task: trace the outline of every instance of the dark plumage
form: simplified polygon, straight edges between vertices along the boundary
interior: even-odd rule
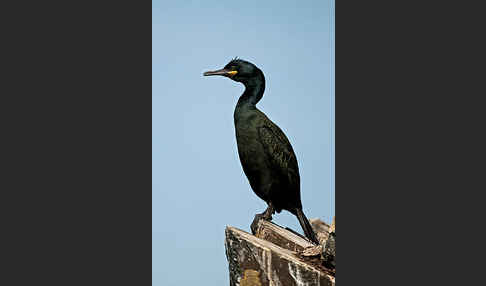
[[[300,194],[300,178],[297,160],[289,140],[279,127],[274,123],[262,112],[255,106],[263,96],[265,85],[265,78],[263,72],[252,63],[239,59],[233,59],[223,69],[204,73],[205,76],[216,75],[224,76],[245,85],[245,90],[239,99],[234,112],[234,120],[239,157],[244,171],[255,194],[269,204],[265,212],[256,215],[251,227],[251,231],[255,234],[257,225],[259,219],[271,220],[274,213],[286,210],[297,216],[307,238],[315,243],[319,243],[308,221],[303,212]]]

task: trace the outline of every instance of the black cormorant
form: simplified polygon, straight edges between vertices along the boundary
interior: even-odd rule
[[[244,171],[255,194],[268,204],[268,208],[262,213],[256,215],[251,225],[251,231],[255,234],[259,219],[271,220],[274,212],[280,213],[282,209],[288,211],[296,216],[307,238],[313,242],[319,244],[315,234],[308,220],[303,212],[300,194],[300,178],[297,160],[289,140],[279,127],[274,123],[262,112],[255,106],[263,96],[265,85],[264,73],[252,63],[239,59],[233,59],[223,69],[205,72],[204,76],[220,75],[242,83],[245,87],[244,93],[240,96],[234,112],[234,120],[239,157]]]

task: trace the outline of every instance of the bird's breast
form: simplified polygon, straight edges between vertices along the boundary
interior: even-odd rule
[[[257,115],[249,112],[235,117],[235,132],[239,156],[243,167],[247,167],[244,165],[250,165],[256,168],[261,168],[260,161],[265,158],[262,158],[264,151],[261,144],[259,140],[258,127],[258,120]]]

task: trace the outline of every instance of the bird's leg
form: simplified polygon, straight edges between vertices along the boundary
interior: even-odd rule
[[[260,219],[263,219],[267,221],[271,221],[272,219],[272,214],[276,213],[275,212],[273,205],[270,203],[269,203],[267,208],[264,212],[260,214],[256,214],[252,223],[250,227],[253,235],[255,235],[258,227],[258,223]]]

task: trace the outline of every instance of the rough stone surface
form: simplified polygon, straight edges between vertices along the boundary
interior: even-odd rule
[[[323,249],[322,257],[323,259],[323,265],[328,268],[331,269],[335,269],[336,265],[335,256],[335,233],[331,232],[327,241]]]
[[[319,219],[318,218],[314,218],[309,220],[310,223],[315,232],[318,239],[321,245],[325,245],[325,243],[328,238],[330,230],[330,226]]]
[[[322,254],[323,264],[326,267],[330,269],[335,269],[336,267],[336,259],[335,261],[336,253],[336,226],[335,217],[333,217],[332,223],[330,227],[329,228],[329,232],[328,237],[324,245]]]
[[[314,246],[310,241],[298,234],[290,231],[286,231],[274,223],[263,220],[260,220],[258,224],[258,228],[256,233],[256,237],[260,238],[273,243],[285,249],[297,252],[301,252],[306,248]]]
[[[279,227],[268,222],[259,223],[259,231],[257,234],[266,239],[262,239],[236,228],[228,226],[225,232],[226,236],[225,245],[227,258],[229,265],[230,285],[253,286],[253,285],[268,286],[272,285],[277,286],[295,285],[304,286],[317,285],[322,286],[335,286],[335,278],[323,268],[318,267],[318,264],[307,261],[299,254],[312,244],[305,239],[293,233]],[[277,233],[271,233],[273,229]]]
[[[335,232],[335,223],[336,225],[335,221],[335,217],[333,217],[333,220],[329,230],[329,232]]]
[[[311,246],[307,248],[302,251],[302,255],[307,257],[310,256],[320,256],[323,251],[323,246],[321,245],[317,246]]]

